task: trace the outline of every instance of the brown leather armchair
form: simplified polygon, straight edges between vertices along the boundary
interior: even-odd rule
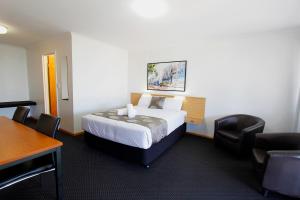
[[[241,114],[235,114],[237,115],[232,115],[219,119],[215,120],[214,141],[216,145],[221,145],[227,147],[227,148],[235,151],[238,155],[247,154],[249,155],[254,145],[255,137],[255,133],[262,133],[265,125],[265,121],[257,117],[249,115]]]
[[[270,190],[281,194],[288,195],[294,197],[300,197],[300,133],[273,133],[271,134],[257,134],[255,142],[254,149],[252,150],[254,167],[259,177],[262,182],[262,186],[264,190],[266,196]]]

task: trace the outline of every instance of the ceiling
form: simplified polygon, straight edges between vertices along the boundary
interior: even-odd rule
[[[151,19],[144,18],[137,16],[131,7],[132,0],[30,0],[0,0],[0,24],[6,25],[9,29],[9,34],[0,36],[0,42],[23,46],[39,41],[43,40],[63,32],[76,32],[99,40],[108,42],[125,48],[129,48],[133,46],[152,45],[160,43],[170,43],[178,41],[192,41],[201,37],[225,35],[276,30],[296,27],[300,26],[300,0],[165,0],[168,5],[168,12],[162,17]]]

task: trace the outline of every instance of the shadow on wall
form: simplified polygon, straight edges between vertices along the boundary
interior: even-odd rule
[[[205,120],[204,123],[197,125],[199,124],[187,124],[187,129],[186,131],[190,133],[193,133],[201,135],[207,135],[209,136],[213,134],[209,132],[208,133],[206,122],[205,124]]]
[[[30,116],[32,116],[34,118],[38,119],[41,113],[45,113],[44,108],[44,103],[41,101],[37,101],[37,105],[33,106],[31,106],[30,112]]]

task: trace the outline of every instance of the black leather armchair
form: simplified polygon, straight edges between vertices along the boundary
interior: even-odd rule
[[[232,115],[219,119],[215,120],[215,124],[214,139],[216,145],[221,145],[235,151],[239,155],[246,154],[250,154],[253,147],[254,146],[255,136],[256,133],[262,133],[264,129],[265,121],[257,117],[249,115],[239,114]]]
[[[273,133],[271,134],[257,134],[253,151],[252,149],[253,157],[253,161],[255,169],[259,176],[262,182],[262,186],[267,196],[268,191],[272,191],[287,195],[294,197],[300,197],[300,133]]]

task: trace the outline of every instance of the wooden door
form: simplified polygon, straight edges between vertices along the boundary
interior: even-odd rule
[[[57,116],[57,103],[56,82],[56,72],[55,59],[55,55],[49,55],[48,57],[47,55],[48,61],[48,76],[49,94],[49,100],[50,114],[56,116]]]

